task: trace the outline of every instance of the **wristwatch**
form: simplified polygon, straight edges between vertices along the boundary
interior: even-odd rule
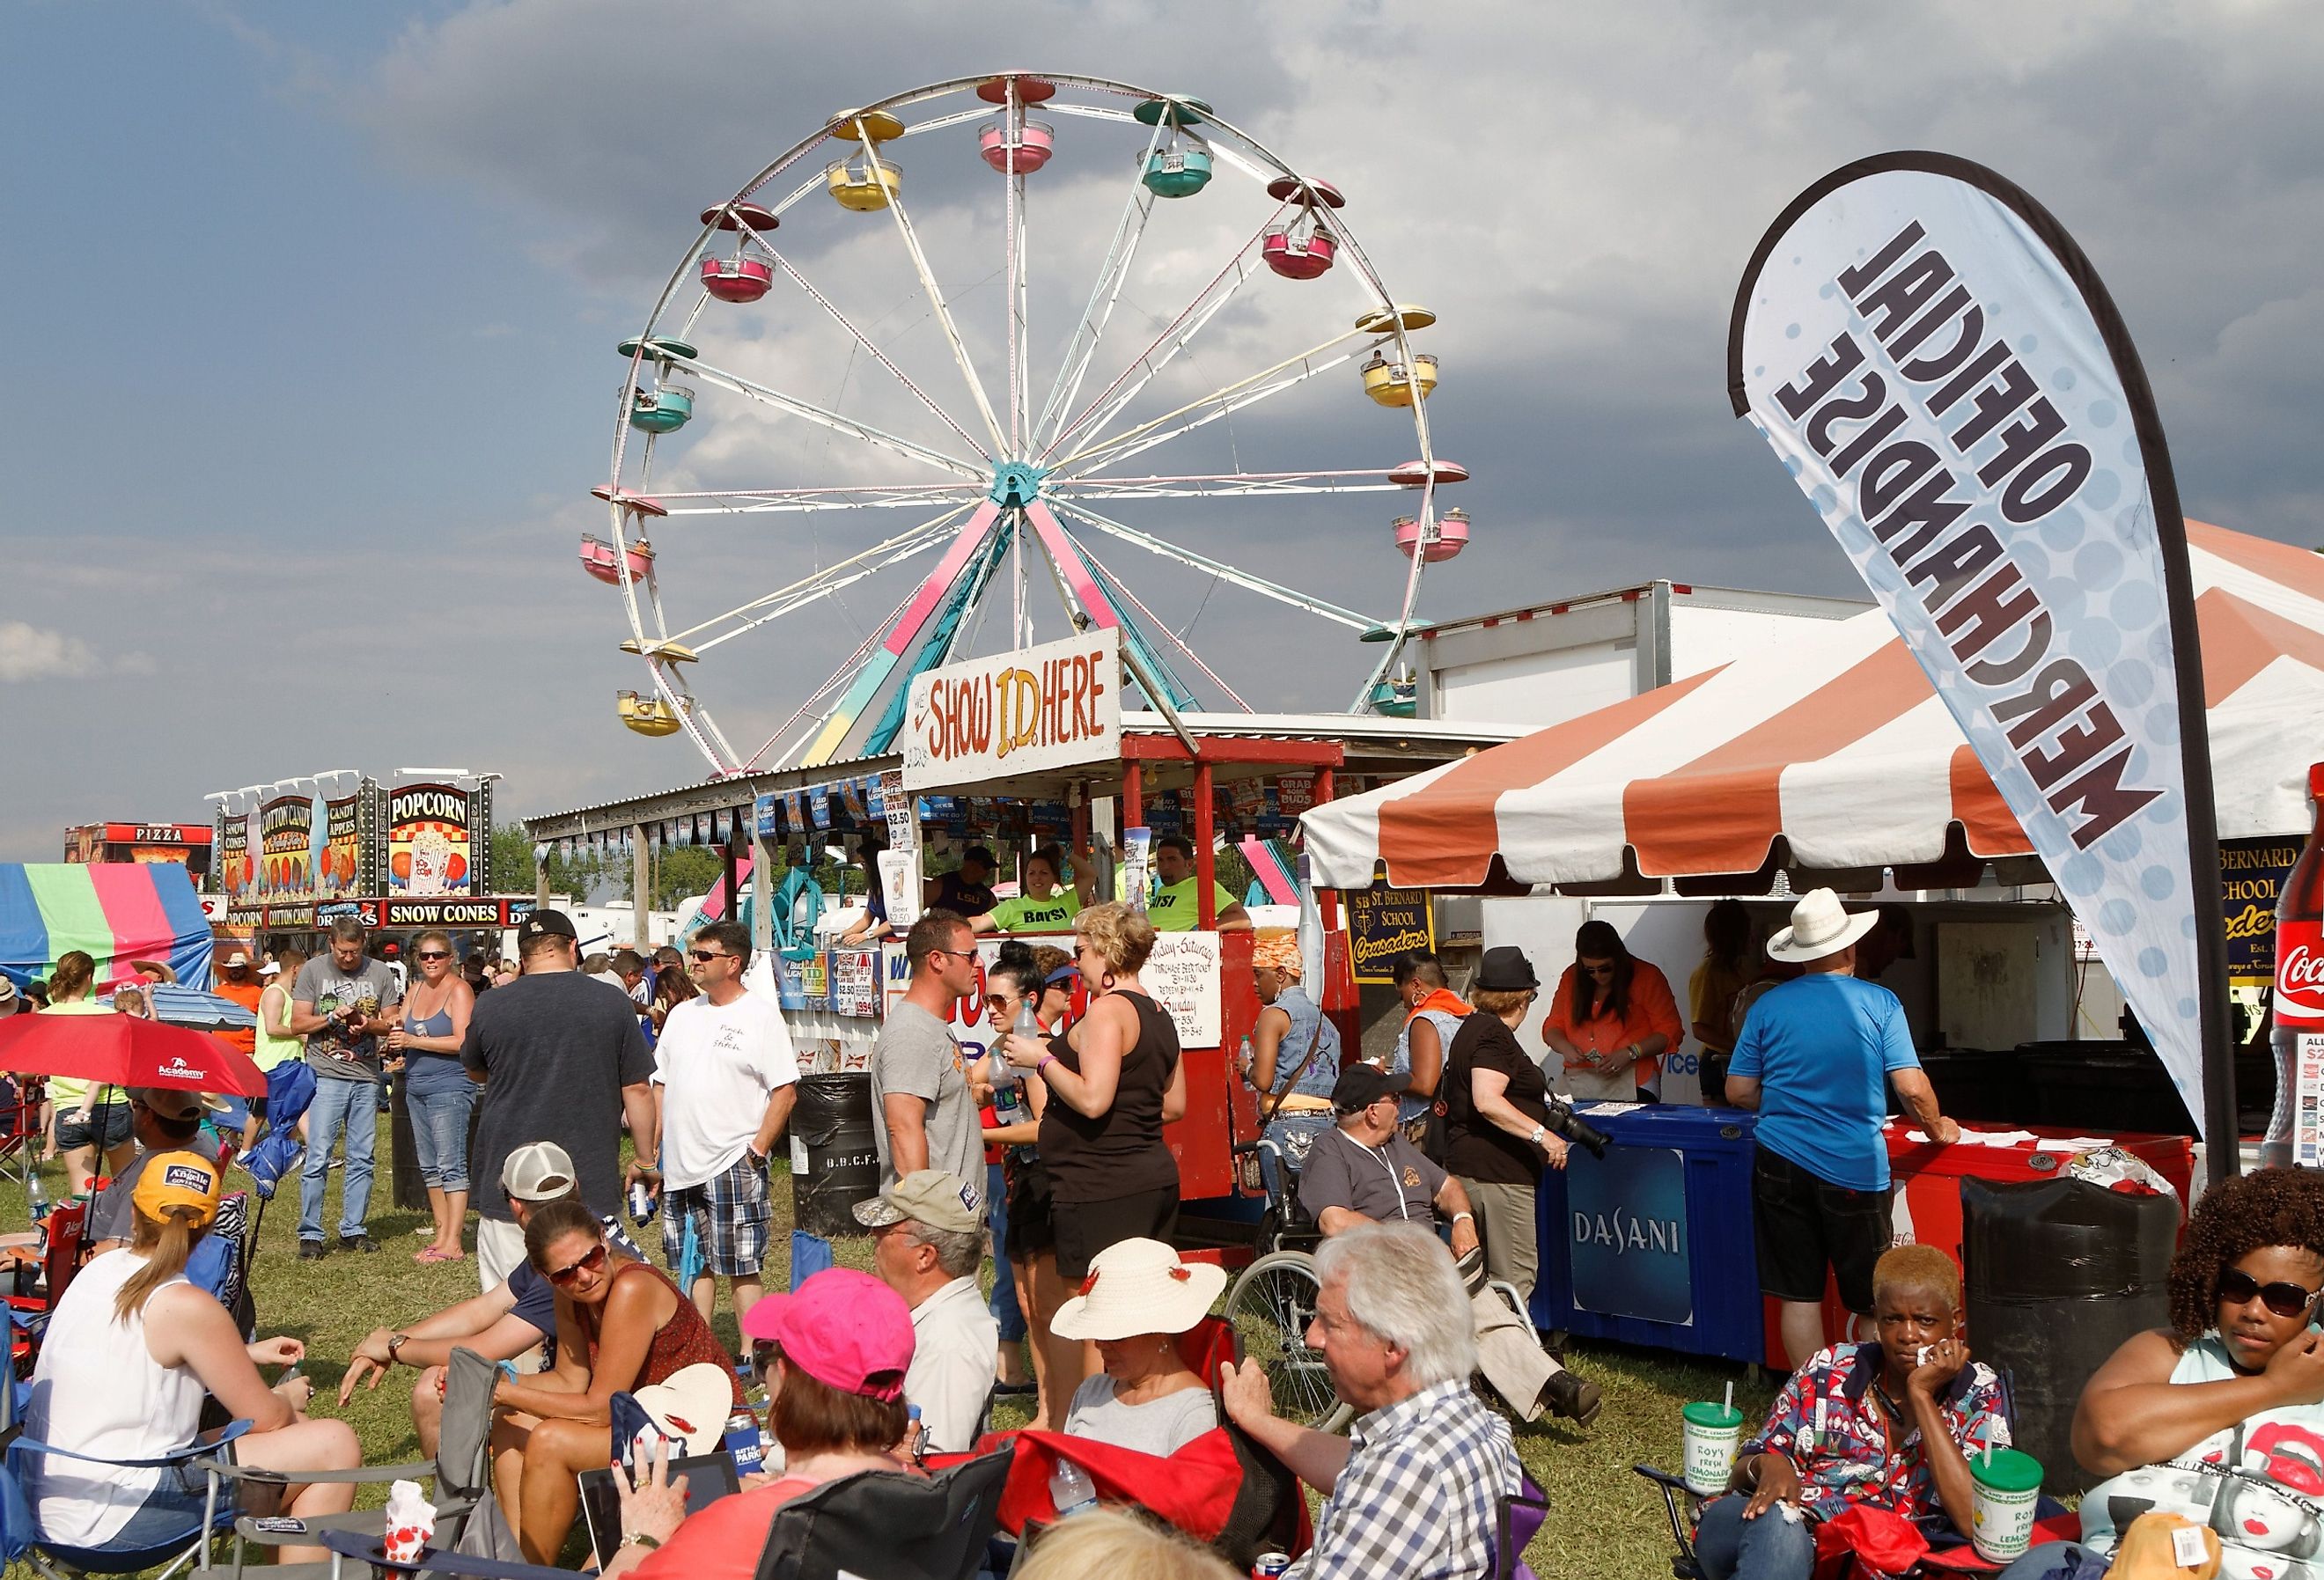
[[[1533,1129],[1526,1139],[1531,1145],[1540,1148],[1546,1133],[1545,1126],[1537,1123]]]
[[[636,1545],[653,1551],[659,1549],[662,1544],[659,1539],[645,1532],[625,1532],[620,1545],[624,1546]]]
[[[391,1338],[387,1346],[387,1350],[391,1363],[400,1363],[400,1351],[410,1336],[407,1333],[396,1332]]]

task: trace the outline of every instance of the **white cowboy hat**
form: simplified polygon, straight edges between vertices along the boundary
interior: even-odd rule
[[[718,1446],[734,1407],[732,1381],[721,1366],[700,1362],[679,1369],[660,1383],[644,1386],[633,1391],[636,1402],[671,1445],[673,1456],[707,1453]]]
[[[1134,1238],[1111,1245],[1094,1257],[1080,1294],[1064,1303],[1051,1318],[1051,1331],[1063,1337],[1088,1340],[1117,1340],[1146,1334],[1182,1334],[1194,1327],[1206,1316],[1226,1284],[1225,1269],[1211,1263],[1183,1263],[1172,1247],[1154,1240]]]
[[[1807,963],[1827,957],[1852,946],[1878,923],[1877,911],[1846,912],[1833,890],[1819,887],[1800,899],[1792,911],[1792,925],[1770,938],[1766,951],[1771,959],[1789,963]]]

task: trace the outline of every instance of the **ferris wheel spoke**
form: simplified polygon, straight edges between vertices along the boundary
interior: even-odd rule
[[[780,251],[772,245],[766,236],[736,217],[750,241],[853,338],[858,346],[888,371],[908,392],[980,456],[991,459],[989,451],[907,374]]]
[[[1231,257],[1227,264],[1093,402],[1063,424],[1041,454],[1044,461],[1064,445],[1079,437],[1101,431],[1206,327],[1249,280],[1265,272],[1257,251],[1273,220],[1273,217]]]
[[[1144,423],[1089,445],[1054,468],[1073,478],[1117,463],[1296,386],[1350,362],[1370,347],[1370,340],[1328,356],[1324,355],[1351,339],[1364,339],[1364,332],[1353,330],[1207,394]],[[1188,419],[1174,427],[1165,427],[1181,418]]]
[[[922,508],[946,504],[969,504],[988,491],[981,486],[931,485],[878,485],[821,488],[662,492],[654,496],[672,516],[743,513],[800,513],[835,510]]]
[[[1064,493],[1076,499],[1208,498],[1401,492],[1407,486],[1392,481],[1379,470],[1351,470],[1145,476],[1130,478],[1077,477],[1067,480]]]
[[[1005,437],[983,385],[970,357],[947,302],[923,251],[902,199],[899,182],[890,188],[885,208],[891,214],[928,301],[992,439],[993,450],[1005,448]],[[874,140],[859,121],[858,140],[875,179],[886,185],[886,171]]]
[[[1058,497],[1056,502],[1060,511],[1096,529],[1249,590],[1361,632],[1377,628],[1380,623],[1359,613],[1286,587],[1126,525],[1067,497]]]
[[[1047,448],[1062,437],[1057,430],[1080,392],[1093,356],[1119,299],[1157,197],[1142,180],[1143,166],[1159,146],[1164,128],[1157,119],[1132,179],[1130,193],[1090,295],[1035,430],[1034,442]]]
[[[698,652],[812,602],[940,541],[950,525],[972,507],[965,503],[829,567],[822,568],[798,581],[677,633],[671,640],[690,642]],[[742,624],[702,642],[691,642],[700,633],[737,620]]]
[[[776,390],[691,357],[671,357],[670,364],[749,398],[836,431],[982,484],[987,473],[971,462],[890,433],[823,406]]]
[[[741,772],[751,772],[790,729],[817,704],[846,684],[880,642],[887,628],[901,616],[912,596],[908,593],[890,613],[888,619],[864,637],[854,651],[770,734],[765,742],[742,763]],[[805,744],[805,735],[778,761],[788,763],[791,753]],[[820,728],[828,713],[810,723],[808,735]]]
[[[1115,594],[1129,603],[1150,627],[1174,644],[1223,695],[1247,714],[1255,711],[1200,655],[1190,643],[1144,604],[1123,580],[1099,559],[1084,537],[1074,534],[1076,547]]]

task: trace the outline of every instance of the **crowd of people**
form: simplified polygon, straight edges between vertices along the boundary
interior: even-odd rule
[[[477,1294],[378,1326],[353,1346],[338,1400],[407,1368],[413,1432],[434,1453],[455,1350],[499,1363],[490,1446],[496,1501],[527,1559],[555,1564],[577,1521],[583,1474],[606,1464],[616,1400],[713,1368],[729,1416],[764,1386],[770,1468],[696,1513],[652,1455],[622,1480],[620,1549],[602,1572],[744,1577],[778,1509],[817,1486],[868,1470],[914,1476],[987,1440],[996,1394],[1024,1392],[1031,1429],[1166,1459],[1226,1426],[1324,1496],[1298,1577],[1490,1574],[1498,1515],[1523,1484],[1510,1420],[1597,1418],[1601,1392],[1542,1346],[1526,1316],[1540,1270],[1538,1184],[1570,1160],[1564,1107],[1519,1034],[1536,1027],[1571,1095],[1655,1102],[1660,1063],[1691,1035],[1703,1047],[1706,1095],[1756,1112],[1757,1269],[1794,1369],[1696,1533],[1710,1580],[1804,1580],[1821,1526],[1851,1507],[1968,1532],[1972,1450],[2009,1440],[2005,1388],[1964,1341],[1960,1270],[1932,1247],[1891,1245],[1883,1121],[1891,1091],[1934,1141],[1958,1139],[1914,1057],[1897,996],[1868,979],[1901,945],[1888,919],[1816,891],[1757,949],[1739,905],[1711,906],[1683,1021],[1668,978],[1602,921],[1586,923],[1553,987],[1519,948],[1489,948],[1461,993],[1432,953],[1397,961],[1394,1049],[1367,1060],[1310,993],[1295,938],[1255,938],[1247,1078],[1260,1122],[1272,1224],[1312,1229],[1318,1292],[1305,1339],[1355,1420],[1345,1437],[1282,1419],[1260,1365],[1218,1365],[1206,1335],[1226,1272],[1176,1248],[1181,1182],[1165,1129],[1187,1112],[1189,1082],[1174,1021],[1140,976],[1176,910],[1094,900],[1045,848],[1020,898],[996,901],[981,846],[900,938],[908,976],[869,1059],[879,1187],[853,1213],[872,1238],[872,1273],[833,1268],[775,1293],[762,1286],[778,1225],[768,1177],[802,1079],[782,1014],[749,978],[751,933],[730,920],[696,929],[674,962],[632,949],[586,957],[566,915],[532,912],[506,975],[431,931],[413,940],[408,982],[368,955],[361,928],[337,926],[314,957],[226,956],[219,988],[256,1018],[244,1049],[265,1068],[300,1059],[315,1076],[297,1233],[300,1258],[378,1251],[368,1220],[381,1078],[401,1082],[431,1219],[415,1262],[466,1261],[472,1211]],[[282,1512],[309,1517],[346,1509],[347,1485],[298,1477],[358,1463],[346,1425],[308,1414],[311,1384],[258,1373],[305,1357],[296,1339],[250,1339],[217,1270],[226,1153],[268,1123],[263,1103],[226,1118],[189,1093],[50,1083],[55,1147],[75,1181],[110,1180],[90,1206],[90,1259],[60,1300],[35,1371],[28,1431],[87,1460],[50,1459],[31,1483],[42,1530],[72,1545],[134,1545],[198,1516],[199,1479],[151,1462],[197,1439],[207,1407],[244,1420],[237,1462],[281,1473]],[[2216,1483],[2259,1458],[2289,1486],[2324,1461],[2324,1176],[2271,1170],[2206,1195],[2172,1272],[2172,1327],[2131,1340],[2088,1385],[2074,1452],[2107,1483],[2084,1501],[2080,1542],[2040,1548],[2006,1571],[2013,1580],[2098,1575],[2139,1513],[2172,1511],[2215,1529]],[[1187,1576],[1218,1572],[1202,1552],[1096,1514],[1066,1520],[1027,1561],[1062,1567],[1080,1550]],[[97,1003],[89,956],[69,953],[42,984],[49,1014],[141,1013],[134,986]],[[1828,1278],[1875,1337],[1828,1343],[1821,1301]],[[982,1016],[991,1051],[973,1058],[954,1030]],[[659,1215],[658,1257],[623,1223]],[[1194,905],[1163,841],[1157,874]],[[341,1170],[338,1219],[326,1234],[325,1183]],[[979,932],[1063,929],[1005,939],[988,961]],[[719,1337],[720,1281],[739,1343]]]

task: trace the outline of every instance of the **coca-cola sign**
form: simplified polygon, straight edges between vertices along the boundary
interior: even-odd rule
[[[2278,956],[2273,1004],[2277,1021],[2324,1021],[2324,921],[2288,922],[2282,923],[2277,938]]]

